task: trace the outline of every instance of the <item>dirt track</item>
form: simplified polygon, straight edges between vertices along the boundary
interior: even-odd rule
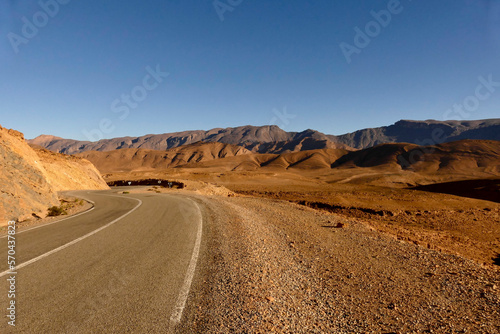
[[[204,258],[200,261],[196,281],[192,290],[199,292],[190,296],[188,311],[179,332],[228,333],[425,333],[500,333],[500,271],[491,269],[486,269],[474,262],[460,257],[449,255],[397,240],[374,230],[358,221],[277,200],[242,197],[230,198],[197,196],[196,200],[205,206]]]

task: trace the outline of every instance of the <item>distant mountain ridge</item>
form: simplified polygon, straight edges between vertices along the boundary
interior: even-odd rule
[[[329,139],[335,142],[339,142],[358,149],[363,149],[386,143],[410,143],[420,145],[430,145],[467,139],[490,140],[500,140],[500,119],[487,119],[485,120],[461,121],[443,121],[429,120],[423,121],[405,120],[401,120],[392,125],[382,127],[365,129],[338,136],[328,136]]]
[[[200,130],[188,131],[155,135],[147,135],[139,137],[125,137],[101,140],[97,142],[80,141],[52,136],[42,135],[28,142],[59,153],[74,154],[89,151],[109,151],[127,148],[137,148],[155,150],[166,150],[199,142],[215,142],[240,146],[256,153],[281,153],[314,149],[333,148],[347,148],[342,144],[333,142],[323,133],[313,130],[308,130],[301,132],[287,132],[273,125],[270,126],[246,126],[231,128],[217,128],[206,131]]]
[[[469,121],[443,121],[429,120],[423,121],[401,120],[392,125],[382,127],[365,129],[337,136],[329,135],[310,129],[300,132],[287,132],[274,125],[268,126],[245,126],[230,128],[217,128],[206,131],[199,130],[134,137],[125,137],[101,140],[97,142],[80,141],[52,136],[42,135],[28,142],[59,153],[74,154],[89,151],[108,151],[127,148],[137,148],[155,150],[166,150],[199,142],[216,142],[240,146],[245,148],[254,153],[264,153],[277,154],[318,149],[363,149],[386,143],[411,143],[419,145],[430,145],[466,139],[500,140],[500,119],[489,119]]]

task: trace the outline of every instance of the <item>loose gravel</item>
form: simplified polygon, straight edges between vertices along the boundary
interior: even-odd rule
[[[470,260],[432,250],[396,239],[373,229],[358,220],[348,218],[283,201],[247,197],[192,196],[203,207],[205,220],[202,253],[183,319],[175,332],[182,333],[490,333],[500,333],[500,271],[486,268]]]

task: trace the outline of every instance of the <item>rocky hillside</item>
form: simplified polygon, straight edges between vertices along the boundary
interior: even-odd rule
[[[0,179],[0,225],[4,225],[8,220],[25,219],[33,213],[42,216],[46,215],[48,207],[59,204],[57,192],[64,190],[95,189],[108,189],[106,184],[95,167],[89,161],[79,158],[58,154],[39,148],[31,148],[24,139],[23,134],[14,130],[3,129],[0,125],[0,164],[1,168]]]
[[[105,152],[93,151],[80,153],[75,155],[89,160],[98,168],[101,173],[127,172],[136,171],[147,171],[177,167],[188,168],[213,168],[220,171],[235,170],[256,170],[261,168],[272,169],[299,169],[306,170],[328,168],[338,159],[351,151],[343,149],[320,149],[278,154],[264,154],[254,153],[244,148],[230,144],[198,142],[194,144],[179,147],[163,151],[139,149],[123,149]]]
[[[208,161],[230,157],[252,154],[253,153],[244,148],[230,144],[197,142],[197,143],[178,147],[164,151],[130,148],[104,152],[94,151],[85,152],[75,155],[89,160],[103,173],[130,171],[134,171],[171,168]]]

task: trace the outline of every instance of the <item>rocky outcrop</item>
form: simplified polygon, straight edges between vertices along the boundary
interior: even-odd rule
[[[46,215],[48,207],[59,204],[57,192],[64,190],[95,189],[108,189],[107,185],[97,170],[90,162],[80,158],[66,156],[48,151],[44,149],[30,147],[25,140],[23,134],[14,130],[5,129],[0,126],[0,225],[4,225],[10,220],[22,220],[34,214],[42,216]]]

